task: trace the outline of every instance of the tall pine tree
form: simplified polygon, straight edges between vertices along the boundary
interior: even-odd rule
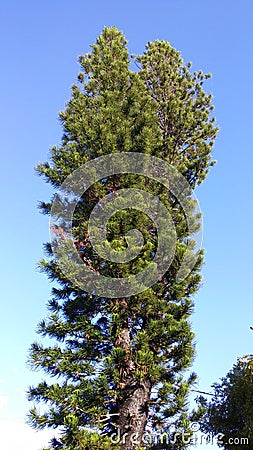
[[[150,216],[134,209],[124,209],[114,214],[108,223],[107,237],[112,248],[120,252],[128,246],[124,237],[133,227],[143,234],[144,244],[139,257],[120,265],[99,259],[92,248],[87,231],[89,214],[102,197],[119,189],[133,187],[145,190],[159,197],[171,213],[177,234],[176,250],[173,262],[161,280],[140,293],[129,297],[107,298],[87,293],[73,283],[59,268],[49,243],[45,247],[48,258],[41,261],[41,268],[54,283],[49,308],[50,316],[39,324],[38,334],[54,339],[53,345],[44,347],[39,343],[32,344],[29,363],[33,369],[42,369],[55,380],[51,383],[46,380],[29,389],[29,400],[36,402],[45,402],[49,406],[42,412],[34,406],[29,415],[30,422],[35,428],[60,427],[61,435],[51,441],[50,448],[71,450],[84,449],[105,449],[118,448],[128,450],[142,448],[144,432],[148,429],[154,433],[161,428],[173,439],[174,430],[188,432],[192,417],[187,408],[188,391],[196,378],[194,374],[187,379],[182,376],[191,363],[194,354],[193,335],[189,321],[193,308],[193,295],[198,289],[201,279],[199,272],[204,254],[200,252],[193,269],[183,280],[177,280],[177,273],[189,244],[189,232],[183,210],[176,198],[157,182],[135,174],[117,174],[95,183],[80,199],[73,216],[73,233],[75,245],[82,259],[97,271],[108,277],[126,277],[139,271],[151,262],[157,245],[157,234]],[[179,53],[165,41],[149,43],[144,54],[134,60],[139,70],[132,72],[124,35],[114,28],[105,28],[88,54],[80,57],[81,71],[78,77],[79,85],[73,86],[71,99],[60,116],[63,128],[62,145],[51,148],[51,162],[38,165],[37,172],[57,189],[67,176],[87,162],[105,154],[124,152],[137,152],[155,156],[175,166],[193,188],[203,181],[212,163],[210,154],[217,131],[212,114],[211,96],[205,93],[202,86],[208,75],[190,72],[190,65],[185,66]],[[147,438],[145,448],[171,448],[165,441],[162,447]],[[52,203],[41,202],[42,212],[49,215]],[[184,448],[188,445],[178,436],[176,448]],[[199,220],[195,216],[196,228]]]

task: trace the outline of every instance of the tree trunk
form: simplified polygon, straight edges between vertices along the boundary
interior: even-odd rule
[[[119,414],[118,423],[121,446],[120,445],[121,450],[133,450],[140,445],[144,444],[142,439],[147,420],[148,410],[150,397],[151,383],[148,379],[138,382],[133,382],[130,385],[126,386],[122,393],[121,399],[118,410]]]
[[[142,438],[147,421],[151,388],[151,383],[148,378],[138,382],[134,377],[136,367],[131,357],[131,344],[129,324],[127,318],[123,319],[121,332],[116,341],[115,345],[120,347],[126,351],[125,361],[120,370],[121,376],[121,388],[122,390],[117,402],[117,414],[118,412],[117,425],[118,429],[117,432],[120,437],[121,449],[124,450],[134,450],[143,443]],[[125,299],[120,299],[120,303],[122,310],[122,316],[124,317],[125,310],[127,306],[127,303]]]

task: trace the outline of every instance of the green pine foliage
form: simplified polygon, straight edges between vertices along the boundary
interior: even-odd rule
[[[215,117],[210,118],[210,114],[213,109],[211,94],[207,95],[203,89],[203,84],[206,79],[210,78],[210,74],[204,74],[201,70],[192,74],[189,70],[192,64],[184,65],[181,55],[167,41],[157,41],[148,44],[144,55],[138,58],[141,64],[140,76],[149,88],[156,105],[162,137],[162,143],[158,151],[158,156],[164,158],[179,170],[193,187],[199,184],[204,180],[209,169],[215,162],[211,160],[210,154],[218,128],[214,127]]]
[[[224,378],[222,378],[220,382],[213,385],[214,389],[214,395],[210,403],[201,396],[199,400],[206,410],[205,415],[202,419],[202,430],[219,440],[218,445],[225,449],[232,450],[240,448],[247,449],[252,449],[253,443],[253,383],[252,354],[250,356],[239,358],[237,362]]]
[[[87,226],[90,213],[99,200],[108,194],[122,188],[135,187],[157,195],[171,213],[178,234],[174,260],[162,280],[140,294],[125,298],[102,298],[87,293],[75,286],[58,267],[49,244],[45,246],[47,258],[41,261],[41,268],[54,283],[49,306],[50,315],[38,325],[38,333],[43,337],[52,338],[52,345],[32,344],[29,363],[33,369],[42,369],[53,381],[44,381],[29,389],[29,400],[47,404],[41,411],[35,406],[30,410],[29,421],[37,429],[48,427],[61,429],[61,435],[51,441],[50,448],[68,450],[121,448],[126,450],[141,448],[141,444],[125,443],[112,443],[109,438],[112,433],[138,432],[140,437],[148,429],[154,432],[162,428],[173,438],[174,430],[188,431],[193,416],[188,411],[188,392],[197,377],[193,374],[186,380],[183,372],[190,367],[194,355],[193,334],[189,320],[193,310],[193,298],[201,282],[200,270],[203,258],[203,251],[190,274],[180,282],[175,279],[188,243],[187,226],[183,211],[176,199],[159,183],[138,175],[125,174],[111,177],[95,183],[82,197],[74,213],[73,230],[76,246],[84,262],[107,277],[125,277],[138,272],[151,262],[157,243],[157,235],[151,219],[139,211],[124,209],[114,214],[108,224],[107,237],[113,248],[119,251],[126,248],[125,234],[135,227],[143,234],[144,244],[140,256],[129,262],[120,264],[99,260],[92,248],[87,235]],[[80,57],[81,71],[66,108],[60,115],[63,131],[61,146],[51,148],[51,161],[38,165],[37,170],[54,188],[58,188],[68,175],[88,161],[105,154],[124,152],[140,152],[156,156],[175,166],[185,177],[193,188],[202,182],[213,163],[210,154],[217,131],[212,114],[211,96],[204,92],[202,85],[207,76],[201,72],[191,73],[189,65],[185,66],[179,53],[165,41],[149,43],[143,55],[134,59],[139,71],[132,71],[125,38],[116,28],[105,28],[88,54]],[[51,203],[41,202],[42,213],[49,214]],[[163,447],[150,442],[145,448],[171,448],[166,443]],[[182,440],[176,444],[178,449],[187,448]],[[199,220],[193,214],[197,229]],[[193,253],[194,242],[190,243]]]

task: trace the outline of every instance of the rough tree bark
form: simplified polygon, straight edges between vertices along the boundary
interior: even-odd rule
[[[126,353],[124,364],[120,369],[121,381],[120,386],[122,390],[117,402],[117,411],[119,415],[117,420],[118,434],[121,438],[121,450],[133,450],[142,443],[142,437],[144,433],[147,420],[151,390],[151,381],[147,378],[141,381],[134,379],[134,373],[136,370],[136,366],[131,357],[131,346],[130,329],[128,319],[124,318],[127,307],[127,302],[125,299],[121,299],[119,303],[122,309],[121,311],[123,319],[122,329],[114,345],[121,347]]]
[[[142,437],[144,433],[146,424],[147,423],[148,407],[150,396],[151,384],[149,380],[145,379],[145,380],[127,385],[122,392],[121,401],[119,405],[119,417],[118,421],[119,431],[121,438],[121,450],[133,450],[142,443]]]

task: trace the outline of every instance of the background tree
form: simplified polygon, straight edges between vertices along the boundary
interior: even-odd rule
[[[138,228],[145,239],[140,257],[124,264],[109,263],[98,259],[88,239],[87,226],[90,212],[102,197],[121,188],[135,187],[146,190],[158,196],[169,210],[173,218],[177,233],[177,244],[174,260],[162,280],[140,294],[129,297],[111,299],[88,294],[73,284],[61,271],[54,258],[49,243],[45,247],[49,259],[41,261],[41,269],[58,285],[52,288],[52,297],[49,303],[50,316],[39,324],[38,333],[54,339],[56,343],[44,347],[39,343],[33,343],[30,353],[30,365],[57,379],[51,384],[45,381],[29,389],[30,401],[47,403],[50,407],[41,413],[35,406],[30,412],[30,422],[35,428],[61,427],[62,437],[52,440],[50,449],[98,449],[121,448],[127,450],[139,448],[141,444],[130,442],[131,433],[138,433],[140,441],[145,430],[155,431],[161,428],[173,435],[173,430],[188,431],[192,416],[188,411],[187,403],[189,387],[197,380],[193,373],[188,379],[183,379],[183,373],[191,364],[194,353],[193,336],[189,321],[193,308],[193,297],[201,281],[200,270],[203,252],[201,252],[193,270],[183,281],[176,281],[177,272],[189,242],[188,230],[183,211],[177,200],[161,184],[131,173],[107,178],[94,184],[80,200],[73,217],[73,233],[76,247],[84,261],[105,276],[124,277],[139,271],[150,262],[157,243],[157,235],[150,217],[135,210],[122,210],[113,215],[108,225],[108,239],[115,250],[122,251],[126,246],[125,235],[131,229]],[[217,131],[212,116],[211,96],[203,92],[202,85],[207,76],[200,72],[191,74],[188,67],[184,66],[181,56],[166,41],[149,43],[144,54],[135,60],[140,72],[131,71],[125,37],[115,28],[105,28],[90,53],[80,58],[79,86],[74,85],[71,98],[64,112],[60,114],[63,130],[62,145],[51,148],[51,162],[38,165],[37,172],[57,189],[67,176],[86,162],[104,154],[123,152],[141,152],[157,156],[176,166],[193,187],[202,182],[211,164],[210,153]],[[113,444],[108,436],[119,432],[121,437],[128,432],[125,443]],[[42,213],[50,213],[51,203],[41,202]],[[188,446],[178,440],[175,448],[180,449]],[[155,444],[147,443],[144,447],[161,448]],[[196,215],[196,230],[199,221]],[[166,443],[162,448],[170,448]]]
[[[218,445],[222,448],[232,450],[240,448],[251,449],[253,445],[253,384],[252,357],[246,356],[242,358],[238,358],[237,362],[224,378],[221,378],[221,382],[213,384],[214,390],[214,396],[210,402],[206,401],[202,396],[200,399],[201,404],[206,407],[206,412],[202,422],[202,430],[210,434],[215,437],[221,433],[224,435],[221,439],[223,443]],[[246,442],[245,438],[249,439]]]

